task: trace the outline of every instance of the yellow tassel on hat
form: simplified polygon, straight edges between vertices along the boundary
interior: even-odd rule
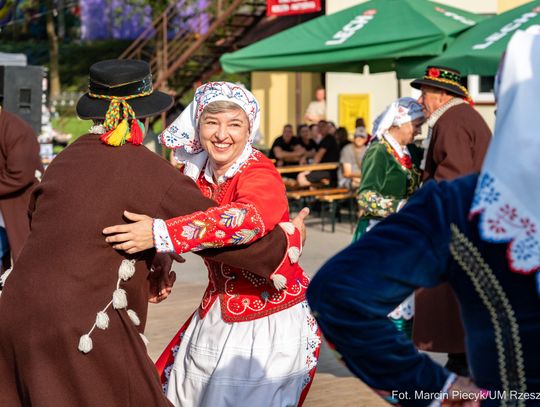
[[[124,118],[116,128],[104,134],[100,137],[101,141],[109,145],[114,146],[119,146],[124,145],[129,134],[129,128],[128,121]]]

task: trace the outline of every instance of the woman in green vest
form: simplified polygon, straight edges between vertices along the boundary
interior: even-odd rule
[[[360,211],[360,217],[354,237],[354,241],[358,239],[366,232],[387,216],[398,211],[419,186],[421,178],[421,173],[417,166],[420,156],[417,149],[412,145],[414,137],[420,133],[420,128],[425,120],[421,105],[414,99],[409,97],[405,97],[397,100],[388,106],[382,114],[378,116],[374,123],[373,132],[376,139],[369,147],[362,162],[362,177],[357,197]],[[399,330],[403,331],[410,337],[412,328],[413,306],[412,295],[388,316],[396,323]]]

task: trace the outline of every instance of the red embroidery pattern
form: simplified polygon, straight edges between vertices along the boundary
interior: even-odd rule
[[[483,240],[492,242],[503,243],[508,243],[507,252],[507,257],[511,271],[522,274],[530,274],[540,270],[540,239],[538,235],[539,228],[535,222],[534,216],[530,214],[527,208],[520,203],[518,198],[501,182],[488,172],[484,172],[478,180],[477,188],[469,216],[472,217],[480,213],[479,229]]]
[[[305,293],[309,280],[297,263],[293,264],[285,253],[277,272],[287,277],[287,288],[282,291],[276,290],[272,283],[265,278],[247,271],[209,260],[205,261],[209,275],[209,284],[204,294],[198,311],[201,318],[205,316],[215,301],[219,298],[223,319],[227,322],[237,322],[257,319],[288,308],[305,300]],[[229,189],[234,187],[237,177],[242,177],[241,173],[255,163],[264,163],[265,157],[259,152],[255,150],[234,177],[218,185],[208,182],[202,171],[197,183],[204,195],[214,200],[221,206],[217,208],[224,217],[223,222],[231,225],[242,216],[239,211],[236,217],[232,214],[226,215],[226,208],[231,208],[234,203],[229,203],[235,193]],[[244,220],[244,226],[251,225],[244,230],[240,229],[234,234],[227,237],[241,241],[245,239],[250,239],[250,235],[258,228],[257,234],[264,234],[264,223],[259,211],[249,209]],[[296,229],[294,235],[286,235],[289,242],[288,247],[294,246],[301,248],[301,239],[299,233]],[[235,205],[234,210],[245,209],[245,203],[242,207]]]
[[[517,209],[505,203],[504,206],[500,207],[497,216],[492,218],[487,219],[487,224],[489,225],[489,229],[496,234],[506,235],[508,232],[508,228],[515,230],[520,230],[527,236],[533,236],[536,232],[536,225],[528,218],[518,216]]]
[[[181,253],[192,250],[196,251],[209,248],[231,245],[245,244],[265,235],[265,226],[256,207],[251,204],[240,204],[231,203],[219,207],[211,208],[203,212],[196,212],[192,214],[179,217],[165,221],[176,252]]]
[[[287,277],[287,289],[279,291],[266,279],[244,270],[231,267],[217,262],[206,261],[209,272],[209,285],[206,290],[199,308],[199,314],[201,318],[205,316],[215,301],[219,296],[223,319],[228,322],[234,322],[252,320],[286,309],[301,302],[305,299],[305,292],[310,281],[298,265],[285,265],[291,272]]]

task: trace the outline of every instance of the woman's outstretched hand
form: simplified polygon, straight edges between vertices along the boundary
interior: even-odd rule
[[[308,207],[304,207],[296,216],[295,218],[291,220],[295,227],[300,231],[302,240],[302,245],[304,245],[307,237],[305,225],[305,219],[309,215],[310,211]]]
[[[103,234],[108,235],[105,239],[107,243],[111,243],[113,248],[117,250],[122,250],[127,253],[131,254],[146,250],[153,247],[153,235],[152,231],[153,221],[151,217],[145,215],[132,213],[124,210],[124,216],[129,220],[135,222],[129,224],[117,225],[108,227],[103,230]]]

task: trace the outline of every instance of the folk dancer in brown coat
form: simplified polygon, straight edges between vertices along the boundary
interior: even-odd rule
[[[442,67],[429,66],[424,77],[413,81],[410,86],[423,91],[419,101],[424,107],[428,126],[428,136],[425,142],[427,149],[423,161],[424,181],[434,178],[436,181],[453,179],[471,173],[480,171],[487,148],[491,138],[491,132],[480,114],[467,102],[471,102],[467,89],[460,84],[461,77],[459,71]],[[449,353],[447,368],[461,375],[467,375],[467,365],[465,357],[464,336],[463,327],[460,319],[458,305],[453,292],[447,283],[431,289],[424,289],[417,291],[415,299],[415,316],[413,332],[413,338],[417,347],[423,350]]]
[[[28,124],[16,115],[2,109],[0,101],[0,225],[4,240],[7,234],[7,242],[3,241],[0,257],[4,260],[5,270],[11,266],[11,260],[16,260],[29,233],[28,206],[32,189],[38,182],[36,175],[41,176],[43,169],[39,154],[39,145],[36,134]]]
[[[203,196],[195,184],[164,160],[142,146],[142,126],[137,120],[168,110],[173,98],[153,90],[149,65],[141,61],[117,60],[98,62],[91,67],[89,91],[78,103],[77,112],[82,119],[106,120],[81,137],[54,159],[38,187],[34,190],[31,203],[31,232],[0,297],[0,406],[64,407],[85,406],[125,407],[130,406],[171,406],[164,395],[154,366],[148,355],[141,335],[144,330],[151,283],[161,279],[166,282],[169,270],[153,277],[149,271],[155,252],[150,250],[133,257],[114,250],[105,242],[101,230],[107,225],[120,223],[124,209],[165,218],[206,209],[217,204]],[[232,250],[198,252],[208,257],[249,270],[255,268],[269,276],[286,257],[287,237],[279,227],[271,234],[245,249],[242,256]],[[275,247],[282,248],[281,255]]]

